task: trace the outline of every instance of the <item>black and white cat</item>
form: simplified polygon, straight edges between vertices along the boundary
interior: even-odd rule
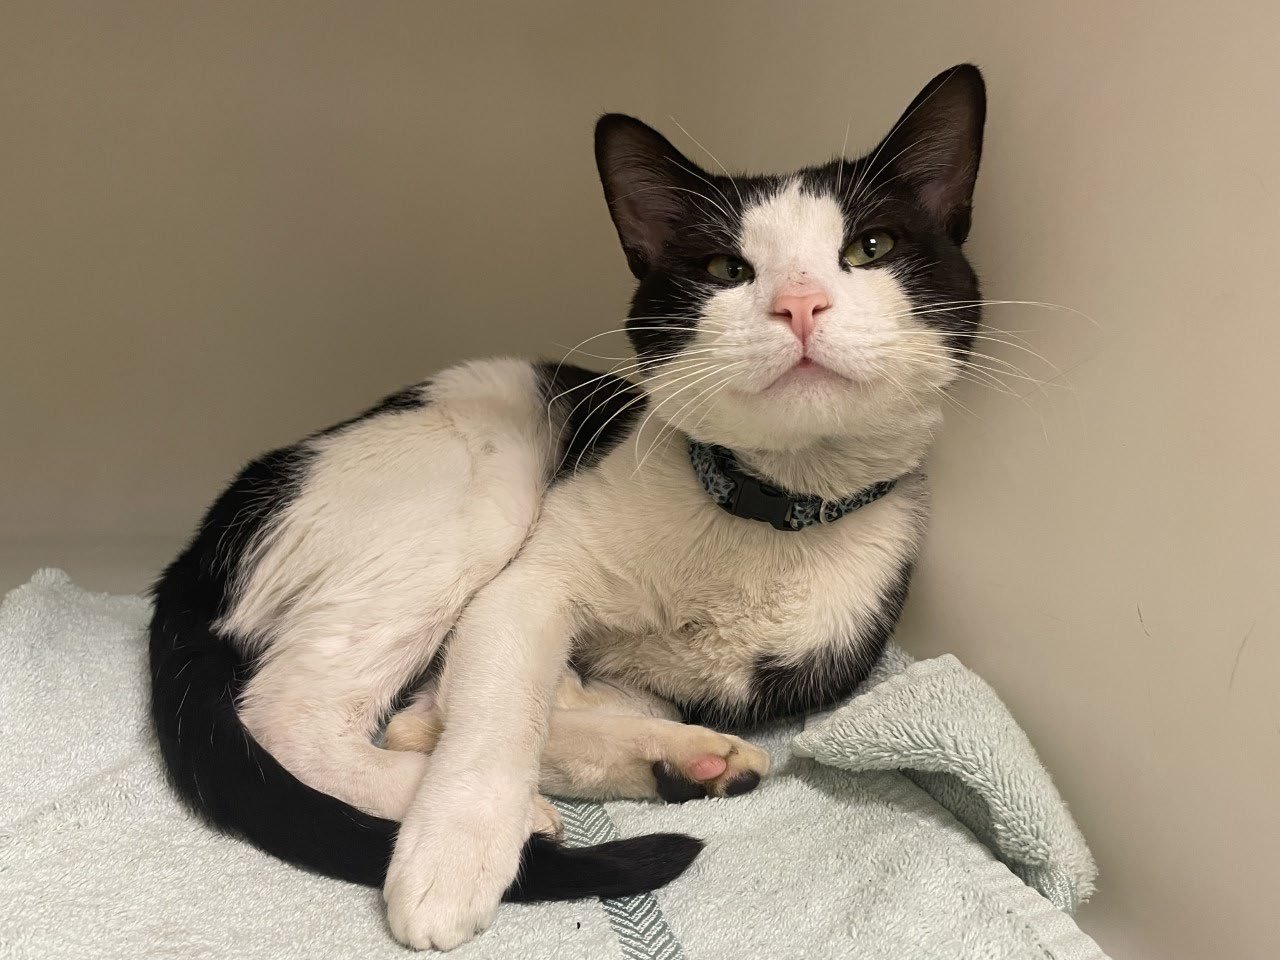
[[[738,177],[702,170],[639,120],[609,114],[596,127],[596,155],[609,207],[637,286],[626,328],[637,354],[633,381],[562,365],[502,359],[459,364],[388,398],[368,412],[251,462],[208,511],[191,543],[158,580],[151,632],[153,718],[176,789],[204,817],[283,859],[329,875],[383,887],[393,935],[413,947],[455,947],[489,925],[500,901],[634,894],[678,877],[701,849],[693,837],[657,835],[575,850],[557,844],[555,814],[539,793],[680,800],[747,792],[767,772],[768,756],[746,741],[714,730],[817,709],[849,693],[877,658],[899,615],[929,512],[922,464],[940,423],[943,392],[961,373],[979,317],[978,282],[962,252],[981,147],[986,95],[979,70],[963,64],[933,79],[873,153],[780,176]],[[374,745],[378,729],[396,708],[384,746]]]

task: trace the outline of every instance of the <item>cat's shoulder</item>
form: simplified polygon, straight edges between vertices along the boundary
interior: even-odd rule
[[[543,361],[535,364],[540,394],[551,424],[557,452],[555,479],[574,475],[597,464],[631,432],[647,405],[647,398],[640,386],[612,373],[601,373],[582,367],[561,362]]]

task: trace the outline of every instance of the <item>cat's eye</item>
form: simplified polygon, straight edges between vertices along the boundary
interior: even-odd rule
[[[726,283],[735,284],[742,284],[754,280],[754,271],[748,263],[740,258],[729,255],[716,255],[706,262],[706,270],[712,276]]]
[[[884,230],[869,230],[857,236],[843,251],[842,258],[851,266],[864,266],[882,258],[894,247],[893,237]]]

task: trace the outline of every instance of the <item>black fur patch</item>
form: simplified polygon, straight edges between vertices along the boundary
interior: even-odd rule
[[[224,615],[235,576],[250,573],[245,567],[245,554],[295,498],[305,479],[316,454],[303,442],[269,452],[247,464],[207,511],[194,537],[185,550],[163,574],[153,589],[158,605],[180,593],[187,608],[212,620]]]
[[[384,397],[380,401],[359,414],[319,431],[316,436],[327,436],[337,433],[354,425],[381,415],[419,409],[427,405],[428,401],[424,390],[431,382],[427,380],[406,387]]]
[[[151,703],[154,728],[170,779],[181,800],[216,827],[243,835],[259,847],[283,859],[329,875],[367,883],[379,883],[395,834],[395,824],[365,815],[299,782],[250,737],[235,712],[235,700],[253,668],[238,646],[211,626],[228,610],[236,575],[247,573],[244,554],[291,502],[304,482],[313,454],[303,445],[278,449],[250,463],[208,510],[189,546],[164,572],[153,590],[155,604],[150,629]]]
[[[688,180],[681,197],[684,215],[662,252],[638,282],[625,326],[638,357],[658,365],[687,346],[694,337],[706,303],[722,287],[706,272],[707,261],[716,254],[737,252],[725,238],[740,236],[745,211],[780,189],[784,178],[771,176],[728,178],[701,172],[698,179]]]
[[[686,776],[675,766],[665,761],[656,761],[651,768],[654,776],[659,797],[667,803],[679,804],[709,796],[707,786]],[[724,796],[730,797],[745,794],[755,789],[761,781],[760,774],[754,771],[745,771],[732,778],[725,786]]]
[[[544,404],[552,406],[552,425],[557,434],[558,454],[554,478],[558,480],[594,466],[630,432],[646,405],[642,391],[627,380],[607,374],[603,375],[577,366],[544,362],[534,365]]]
[[[673,765],[665,761],[658,761],[653,763],[651,768],[654,776],[659,797],[667,803],[679,804],[692,800],[706,797],[707,793],[704,785],[687,777]]]
[[[703,849],[703,842],[687,834],[659,833],[613,841],[589,847],[570,848],[536,834],[525,845],[517,879],[504,894],[503,900],[515,902],[580,899],[586,897],[610,898],[631,896],[662,887],[683,873]]]
[[[759,784],[761,780],[760,774],[755,771],[746,771],[730,780],[725,789],[725,796],[738,796],[754,790]]]
[[[862,634],[814,651],[797,660],[776,656],[764,656],[757,662],[749,696],[745,701],[728,701],[712,697],[679,704],[685,721],[722,729],[749,727],[787,717],[805,714],[831,706],[849,695],[868,675],[885,648],[906,602],[913,565],[909,562],[903,565],[893,583],[884,593],[872,622]]]

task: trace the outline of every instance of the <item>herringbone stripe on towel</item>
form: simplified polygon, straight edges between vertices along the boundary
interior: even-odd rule
[[[671,930],[653,894],[649,893],[631,897],[602,900],[602,906],[618,939],[624,960],[684,960],[685,955],[679,941]],[[596,802],[562,800],[553,800],[564,821],[566,842],[577,846],[603,843],[619,838],[619,832],[603,806]]]

